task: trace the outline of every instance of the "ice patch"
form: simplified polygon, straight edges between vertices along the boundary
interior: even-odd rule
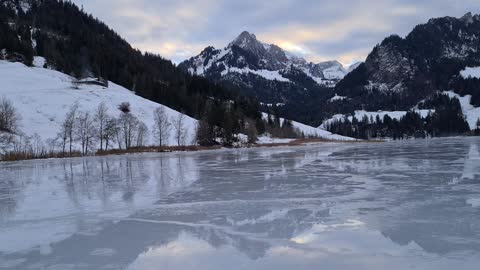
[[[480,207],[480,198],[469,198],[471,199],[467,199],[466,202],[469,206],[470,205],[475,208]]]
[[[228,222],[233,226],[240,226],[253,225],[261,223],[266,223],[283,218],[287,215],[289,209],[283,209],[279,210],[274,210],[258,218],[254,219],[248,219],[237,221],[235,221],[231,219],[227,219]]]
[[[298,244],[304,244],[311,243],[317,237],[315,236],[321,233],[338,229],[353,229],[360,228],[366,224],[362,222],[354,219],[348,219],[345,223],[335,224],[314,224],[311,229],[292,238],[290,240]]]
[[[96,249],[90,253],[90,255],[95,256],[100,256],[107,257],[112,256],[116,253],[115,250],[108,248],[99,248],[101,249]]]

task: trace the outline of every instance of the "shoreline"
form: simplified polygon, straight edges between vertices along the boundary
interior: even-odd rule
[[[97,157],[114,156],[131,154],[154,153],[173,153],[188,152],[211,151],[225,149],[241,149],[262,148],[285,147],[289,147],[304,146],[313,144],[328,143],[340,143],[344,144],[361,143],[382,143],[386,141],[364,141],[360,140],[350,141],[346,141],[322,139],[295,139],[290,142],[286,143],[256,144],[251,144],[233,147],[226,147],[218,145],[214,146],[176,146],[154,147],[153,146],[147,147],[139,147],[127,149],[116,149],[104,151],[97,151],[95,154],[83,156],[77,153],[70,155],[62,156],[62,154],[56,153],[50,154],[43,157],[32,158],[24,157],[8,157],[5,159],[0,160],[0,163],[11,163],[23,161],[40,160],[63,159],[89,157]]]

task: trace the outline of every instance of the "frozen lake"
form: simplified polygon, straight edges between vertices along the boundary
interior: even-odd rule
[[[286,148],[250,149],[189,153],[152,154],[22,162],[0,164],[0,269],[233,269],[477,269],[480,261],[480,138],[452,138],[376,144],[335,144]]]

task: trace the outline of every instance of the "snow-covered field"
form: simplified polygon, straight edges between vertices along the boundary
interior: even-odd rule
[[[72,87],[72,77],[53,70],[35,67],[31,68],[19,63],[13,63],[5,61],[0,61],[0,96],[4,96],[12,101],[22,118],[20,128],[26,135],[31,136],[36,133],[45,140],[55,138],[60,130],[60,126],[66,114],[72,105],[78,102],[80,111],[87,111],[93,114],[100,103],[104,102],[108,108],[108,113],[114,116],[118,116],[120,112],[117,107],[123,102],[127,102],[131,104],[132,113],[151,129],[154,123],[153,111],[161,105],[138,96],[129,90],[110,82],[108,88],[94,85],[80,85],[78,90]],[[187,142],[192,141],[197,121],[185,115],[185,127],[189,135]],[[179,112],[164,106],[170,119],[178,117]],[[172,132],[168,141],[169,145],[175,145],[175,140]],[[36,58],[35,63],[41,65],[45,62],[40,58]]]

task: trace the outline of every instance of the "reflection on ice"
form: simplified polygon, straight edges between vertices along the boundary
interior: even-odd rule
[[[480,262],[480,185],[479,140],[473,138],[431,140],[381,144],[334,144],[289,148],[253,149],[175,154],[154,154],[63,160],[54,160],[6,164],[0,168],[0,268],[25,269],[285,269],[402,269],[413,267],[420,269],[471,269]]]
[[[41,253],[48,253],[50,243],[59,241],[75,233],[86,233],[95,229],[99,221],[125,217],[137,210],[142,209],[152,204],[161,197],[180,188],[186,187],[197,180],[198,172],[193,158],[185,157],[150,159],[137,159],[127,156],[122,157],[82,159],[54,160],[43,162],[12,163],[0,168],[0,212],[1,229],[0,238],[0,246],[0,251],[9,253],[38,247]]]

